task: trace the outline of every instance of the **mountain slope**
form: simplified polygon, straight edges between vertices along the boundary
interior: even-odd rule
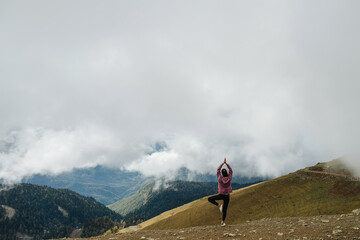
[[[201,197],[217,193],[217,183],[211,182],[197,182],[171,181],[173,182],[168,182],[160,186],[156,187],[154,183],[148,185],[143,188],[133,195],[108,206],[111,209],[126,217],[135,216],[144,220],[146,220],[163,212],[185,204]],[[233,189],[237,189],[241,187],[247,186],[250,184],[245,184],[241,185],[236,183],[232,184]]]
[[[154,188],[154,183],[147,185],[131,196],[118,201],[112,204],[108,205],[109,208],[114,211],[124,216],[125,216],[137,209],[138,209],[145,204],[146,204],[147,200],[152,192],[153,186]]]
[[[265,218],[306,216],[348,213],[355,209],[360,207],[360,182],[352,180],[349,175],[328,173],[326,169],[328,164],[318,164],[315,169],[307,168],[272,180],[234,191],[231,196],[227,220],[227,224],[237,224],[242,223],[248,220],[255,220]],[[217,208],[209,203],[206,197],[166,212],[139,225],[136,229],[169,229],[208,225],[219,224],[220,220],[220,214]],[[123,231],[127,231],[132,230],[128,228]]]
[[[15,239],[17,235],[21,234],[30,236],[36,239],[41,239],[53,237],[64,237],[69,235],[73,229],[81,227],[87,221],[100,217],[106,216],[118,221],[123,217],[112,211],[102,204],[89,197],[85,197],[66,189],[55,189],[48,187],[29,184],[19,184],[8,190],[0,191],[0,207],[8,211],[0,211],[2,214],[0,217],[0,239]],[[13,211],[12,216],[5,213]]]

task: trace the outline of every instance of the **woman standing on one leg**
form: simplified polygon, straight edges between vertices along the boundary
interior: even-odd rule
[[[225,226],[225,220],[227,212],[227,208],[229,203],[230,197],[229,195],[232,191],[231,185],[232,173],[232,169],[229,164],[226,163],[226,158],[224,158],[224,162],[217,168],[218,188],[218,192],[219,194],[208,198],[208,201],[219,207],[220,212],[224,213],[223,214],[221,224],[221,226]],[[226,169],[221,169],[222,167],[225,163],[229,169],[229,173],[227,173]],[[223,204],[219,204],[214,200],[223,200]]]

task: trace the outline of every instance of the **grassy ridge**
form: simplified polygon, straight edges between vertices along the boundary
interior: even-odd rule
[[[135,217],[146,220],[158,215],[165,211],[169,210],[205,196],[217,193],[218,184],[214,182],[194,182],[176,181],[166,182],[166,186],[162,185],[157,188],[159,189],[154,189],[155,183],[150,184],[144,187],[131,197],[123,199],[115,203],[108,206],[109,208],[126,217]],[[248,184],[242,184],[232,183],[232,189],[237,189],[250,185]]]
[[[360,182],[348,181],[345,177],[308,172],[300,169],[299,171],[265,182],[243,189],[237,190],[232,193],[228,213],[227,222],[230,224],[235,224],[257,219],[278,217],[305,216],[348,213],[355,209],[360,207]],[[207,197],[203,198],[162,214],[141,224],[144,229],[163,229],[180,228],[196,226],[219,224],[221,215],[216,207],[207,202]]]

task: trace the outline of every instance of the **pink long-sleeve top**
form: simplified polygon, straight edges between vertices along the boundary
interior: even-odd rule
[[[229,164],[225,163],[227,166],[229,170],[228,176],[227,177],[223,177],[221,173],[221,169],[224,163],[222,163],[217,169],[218,187],[218,193],[221,194],[228,194],[232,192],[231,184],[232,174],[232,169]]]

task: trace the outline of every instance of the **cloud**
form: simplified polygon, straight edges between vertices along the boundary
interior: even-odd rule
[[[0,178],[11,183],[20,181],[23,177],[28,177],[34,174],[44,174],[55,175],[64,172],[70,171],[74,168],[92,167],[103,164],[116,153],[111,135],[93,128],[89,128],[77,129],[73,131],[69,130],[58,130],[38,128],[39,129],[27,129],[20,131],[11,131],[7,139],[3,140],[1,144],[3,148],[0,154]]]
[[[24,177],[37,173],[57,174],[63,171],[100,164],[134,171],[138,170],[147,175],[165,175],[183,166],[202,172],[213,172],[226,155],[237,174],[246,175],[277,176],[320,161],[326,161],[350,153],[356,156],[359,131],[360,110],[357,105],[360,86],[358,80],[360,73],[356,64],[360,57],[357,2],[320,1],[315,3],[281,1],[274,4],[266,2],[227,2],[210,1],[206,4],[196,1],[108,2],[100,5],[95,1],[38,1],[21,3],[2,2],[0,9],[0,80],[0,108],[2,119],[0,134],[3,143],[0,166],[0,177],[15,182]],[[358,166],[358,158],[351,157],[350,162]],[[156,143],[165,143],[164,148],[156,149]]]

